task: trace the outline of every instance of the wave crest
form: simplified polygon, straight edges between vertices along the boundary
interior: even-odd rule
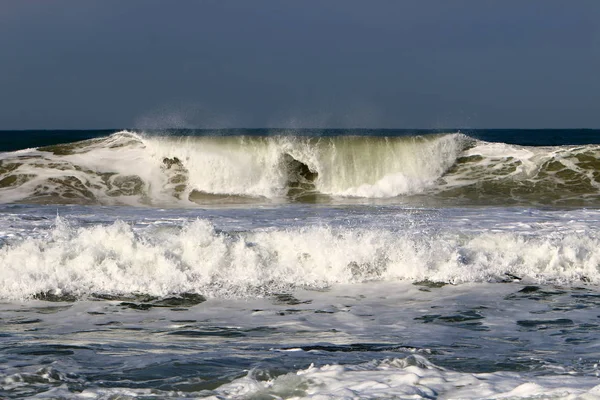
[[[396,232],[374,229],[320,227],[260,230],[240,233],[218,232],[207,220],[197,220],[180,227],[152,227],[136,230],[124,222],[86,227],[76,227],[57,217],[56,226],[44,235],[4,244],[0,251],[0,298],[21,299],[43,295],[84,297],[95,295],[137,295],[166,296],[172,294],[194,293],[209,297],[256,297],[289,291],[298,288],[318,289],[341,283],[406,280],[455,283],[511,280],[515,277],[540,283],[600,282],[600,238],[592,232],[536,237],[513,233],[480,233],[467,236],[451,232],[434,235],[412,231]]]
[[[477,141],[459,133],[396,137],[360,136],[309,137],[297,136],[150,136],[124,131],[107,137],[0,154],[0,202],[119,204],[162,206],[188,206],[196,204],[238,203],[279,199],[298,201],[326,201],[343,198],[388,198],[457,204],[600,205],[600,145],[548,147],[529,147]]]
[[[147,136],[125,131],[103,138],[1,154],[0,159],[0,196],[4,202],[20,201],[57,203],[143,204],[152,205],[184,204],[208,196],[232,196],[272,198],[302,198],[313,194],[336,196],[389,197],[421,191],[435,182],[453,163],[464,147],[465,137],[459,134],[391,138],[383,137],[303,137],[281,136],[255,137],[244,136],[224,137],[209,137]]]

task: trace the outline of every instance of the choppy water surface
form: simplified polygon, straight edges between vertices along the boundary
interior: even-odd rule
[[[192,210],[74,206],[2,206],[2,271],[0,397],[95,398],[301,398],[319,395],[328,398],[472,398],[586,395],[597,396],[599,302],[597,227],[600,212],[593,210],[553,210],[498,208],[427,208],[289,205],[271,207]]]
[[[600,151],[593,131],[402,133],[386,132],[260,132],[248,131],[223,133],[66,132],[22,134],[0,156],[0,398],[101,399],[272,399],[282,398],[361,399],[599,398],[600,252]]]

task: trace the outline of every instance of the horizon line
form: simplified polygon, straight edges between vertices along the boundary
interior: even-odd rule
[[[587,130],[600,130],[600,128],[579,127],[559,128],[520,128],[516,127],[508,128],[458,128],[454,127],[434,128],[378,128],[356,127],[351,128],[331,127],[303,127],[299,128],[285,127],[224,127],[218,128],[214,127],[192,128],[179,128],[175,127],[155,128],[143,128],[126,127],[122,128],[30,128],[8,129],[0,129],[0,132],[27,132],[36,131],[43,132],[62,131],[66,132],[81,131],[113,131],[117,132],[126,130],[139,131],[187,131],[234,130],[285,130],[289,131],[300,130],[367,130],[396,131],[400,130],[405,131],[454,131],[458,132],[463,131],[488,130],[504,131],[513,130]]]

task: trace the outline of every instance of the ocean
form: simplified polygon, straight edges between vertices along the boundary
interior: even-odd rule
[[[0,131],[0,398],[95,399],[589,399],[600,398],[600,130],[308,130],[234,129],[208,130]]]

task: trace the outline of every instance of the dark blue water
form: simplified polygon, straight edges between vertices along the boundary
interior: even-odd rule
[[[406,136],[454,132],[459,131],[473,138],[490,142],[501,142],[529,146],[556,146],[569,145],[600,144],[600,129],[269,129],[265,128],[249,129],[196,129],[174,130],[151,130],[143,132],[149,135],[198,136],[237,136],[241,135],[254,136],[283,135],[308,136],[337,136],[346,135],[369,136]],[[13,151],[21,149],[67,143],[107,136],[121,129],[106,129],[104,130],[42,130],[0,131],[0,151]]]

